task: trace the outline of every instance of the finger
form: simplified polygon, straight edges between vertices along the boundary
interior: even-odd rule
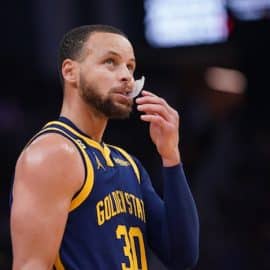
[[[141,96],[136,99],[136,102],[142,100],[146,97],[153,97],[160,98],[160,97],[149,91],[144,90],[141,92]]]
[[[164,127],[166,124],[165,120],[160,116],[158,115],[152,115],[148,114],[150,115],[142,115],[140,116],[141,120],[146,121],[144,122],[149,122],[157,125],[161,127]]]
[[[144,90],[140,93],[144,96],[158,96],[156,95],[152,92],[145,90]]]
[[[165,106],[172,117],[176,118],[177,121],[179,119],[179,115],[178,112],[167,103],[166,100],[156,95],[149,91],[143,90],[142,95],[143,93],[143,96],[136,99],[136,103],[139,104],[151,103],[156,104],[161,104]]]
[[[138,105],[137,108],[138,110],[147,113],[145,114],[149,114],[156,115],[157,114],[164,118],[165,120],[170,121],[171,119],[170,113],[168,111],[166,107],[159,104],[144,104],[142,105]]]
[[[165,107],[169,114],[175,117],[178,115],[178,112],[169,105],[164,99],[157,96],[145,96],[137,99],[136,102],[138,105],[149,104],[159,104]]]
[[[157,104],[161,104],[165,106],[169,109],[173,109],[172,108],[166,101],[166,100],[160,97],[153,94],[148,94],[150,95],[146,95],[142,97],[137,98],[136,101],[137,104],[141,104],[150,103]]]
[[[166,105],[166,106],[168,105],[166,101],[164,99],[157,96],[142,96],[144,97],[137,98],[136,101],[137,104],[143,104],[147,103],[158,104]]]

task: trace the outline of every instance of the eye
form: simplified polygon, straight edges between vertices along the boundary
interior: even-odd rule
[[[105,63],[111,65],[115,65],[116,63],[114,59],[113,58],[109,58],[105,60]]]
[[[128,70],[131,70],[129,71],[134,72],[135,68],[133,64],[128,64],[127,66]]]

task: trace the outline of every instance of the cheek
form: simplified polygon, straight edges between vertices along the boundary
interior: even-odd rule
[[[97,77],[99,77],[99,78],[104,80],[105,81],[111,81],[114,77],[115,76],[114,73],[107,69],[107,68],[102,67],[96,70],[96,72]]]
[[[104,93],[104,94],[109,91],[109,89],[113,88],[115,83],[115,74],[107,69],[104,65],[97,65],[93,63],[83,67],[84,68],[80,71],[83,76],[85,83],[92,88]]]
[[[110,88],[113,87],[115,81],[115,77],[113,73],[109,71],[102,69],[104,70],[99,70],[96,72],[95,73],[95,78],[94,78],[98,83],[101,86],[106,88]]]

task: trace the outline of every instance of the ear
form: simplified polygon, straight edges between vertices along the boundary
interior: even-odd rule
[[[62,75],[65,81],[71,83],[76,83],[77,79],[78,70],[78,66],[76,62],[70,59],[65,59],[62,64]]]

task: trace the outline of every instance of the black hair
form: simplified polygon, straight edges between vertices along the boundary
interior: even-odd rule
[[[81,55],[82,50],[85,43],[89,38],[92,33],[97,32],[113,33],[121,35],[127,38],[127,36],[120,30],[112,26],[99,24],[97,25],[85,25],[78,27],[72,29],[65,34],[60,43],[58,55],[58,71],[60,78],[61,84],[63,85],[62,66],[63,61],[68,58],[74,60],[78,59]]]

